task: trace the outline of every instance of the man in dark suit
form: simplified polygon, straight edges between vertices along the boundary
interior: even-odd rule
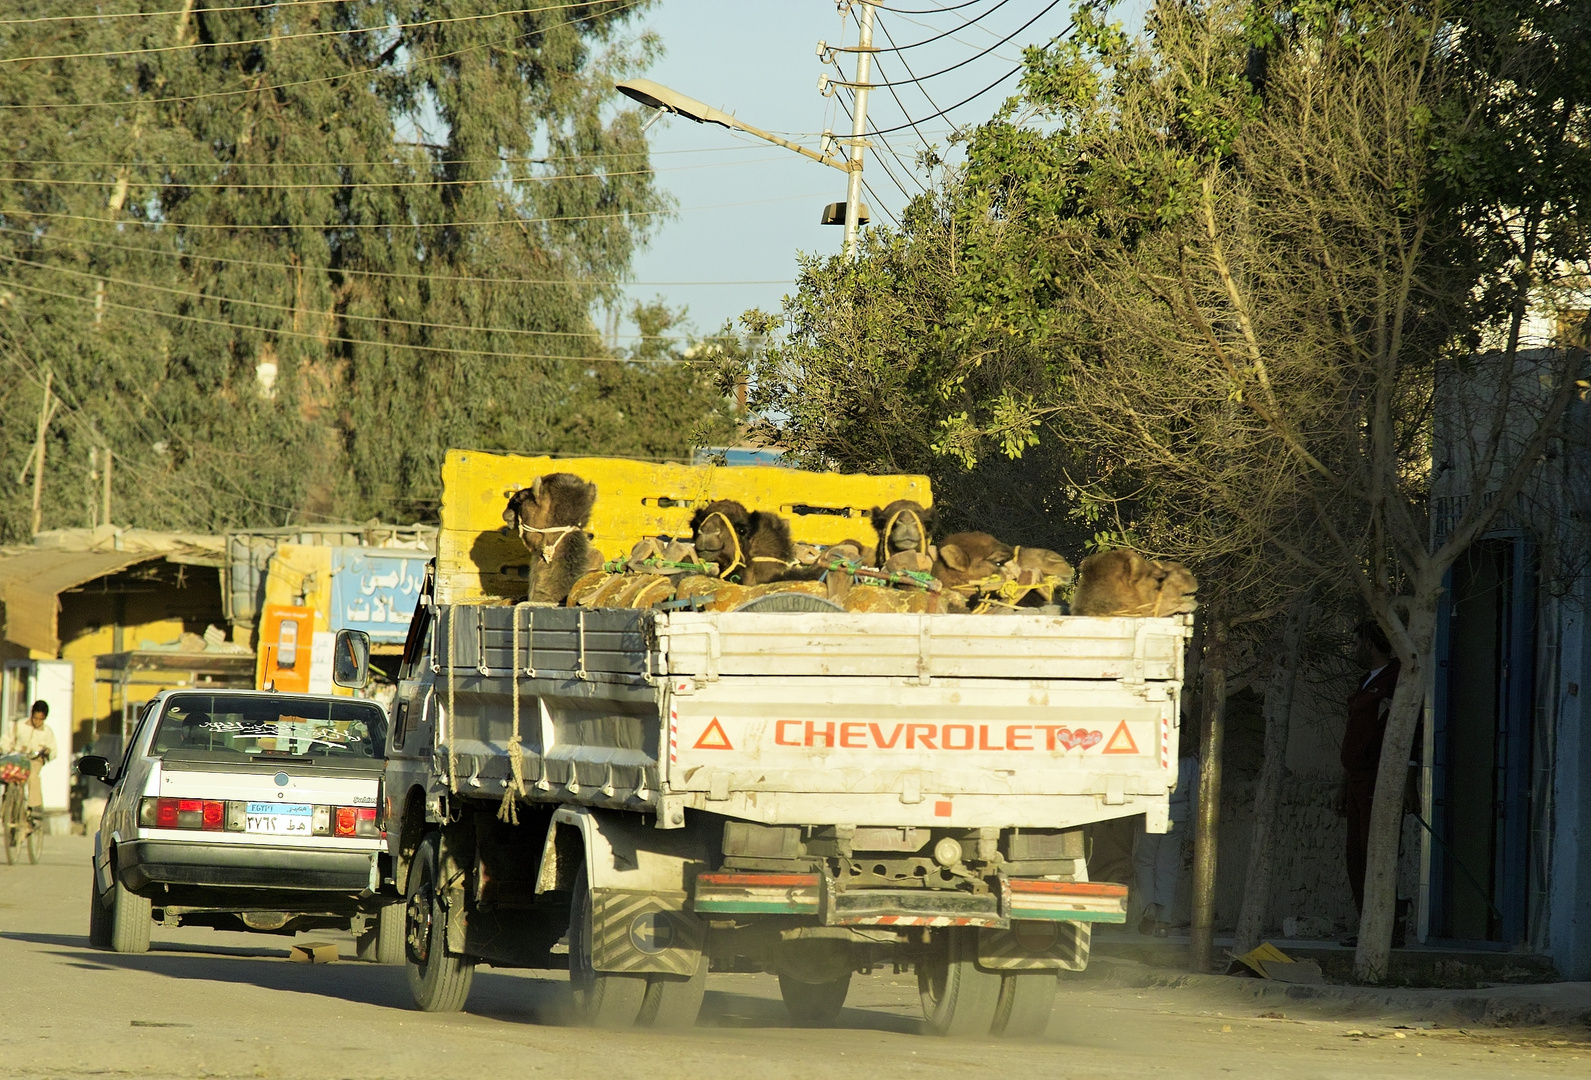
[[[1347,702],[1347,722],[1339,755],[1344,772],[1341,802],[1347,825],[1346,860],[1348,877],[1357,910],[1362,913],[1372,805],[1392,696],[1396,688],[1400,665],[1381,627],[1373,620],[1365,620],[1355,628],[1355,663],[1367,672]],[[1394,935],[1394,945],[1402,945],[1402,910]],[[1356,944],[1356,937],[1342,943]]]

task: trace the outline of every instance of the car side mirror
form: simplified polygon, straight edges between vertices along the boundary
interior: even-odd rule
[[[367,681],[371,642],[369,635],[365,631],[344,629],[337,632],[335,646],[332,680],[338,686],[357,689],[364,687]]]
[[[102,756],[94,755],[86,755],[79,759],[77,769],[80,774],[97,779],[106,784],[112,784],[113,780],[110,775],[111,765],[108,759]]]

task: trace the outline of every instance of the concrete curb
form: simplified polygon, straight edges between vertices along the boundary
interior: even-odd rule
[[[1291,1017],[1310,1016],[1321,1019],[1374,1019],[1404,1023],[1432,1023],[1450,1027],[1469,1026],[1514,1027],[1545,1025],[1574,1028],[1591,1035],[1591,982],[1499,986],[1470,990],[1384,988],[1340,985],[1308,986],[1234,976],[1197,974],[1096,957],[1086,972],[1065,976],[1065,982],[1101,988],[1191,990],[1201,998],[1237,1008],[1284,1011]]]

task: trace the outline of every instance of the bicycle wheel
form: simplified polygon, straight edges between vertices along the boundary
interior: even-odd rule
[[[42,857],[45,835],[44,826],[40,816],[33,813],[30,808],[26,815],[27,828],[26,843],[29,861],[33,865],[37,865]]]
[[[21,836],[22,825],[18,819],[18,810],[24,810],[25,797],[20,790],[20,785],[8,783],[0,803],[0,831],[3,835],[7,865],[14,864],[16,856],[16,849]]]

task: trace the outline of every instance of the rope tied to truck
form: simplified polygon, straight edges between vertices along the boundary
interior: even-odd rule
[[[517,799],[525,796],[523,772],[523,754],[520,738],[520,697],[518,685],[519,669],[519,643],[520,639],[519,612],[523,609],[531,609],[529,602],[515,605],[511,615],[512,644],[511,667],[512,730],[508,753],[512,779],[505,787],[503,798],[497,814],[498,819],[512,825],[518,825]]]
[[[543,544],[540,554],[544,562],[550,563],[556,555],[557,548],[570,533],[582,531],[583,526],[575,525],[548,527],[540,528],[529,526],[520,521],[516,524],[522,540],[532,533],[543,537]],[[549,535],[556,535],[556,539],[550,546],[546,544],[545,537]]]

